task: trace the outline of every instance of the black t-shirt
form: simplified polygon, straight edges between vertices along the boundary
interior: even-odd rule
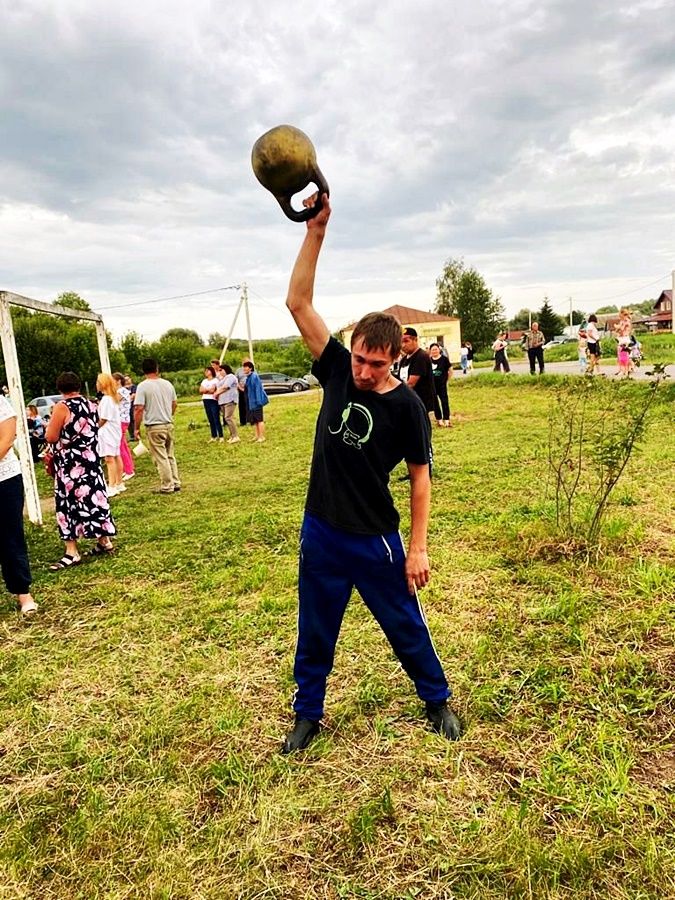
[[[389,474],[402,459],[417,464],[429,464],[431,459],[430,426],[428,417],[418,397],[403,383],[386,393],[359,390],[353,382],[350,352],[331,337],[319,360],[314,363],[312,371],[324,388],[324,397],[317,423],[306,510],[336,527],[352,533],[369,535],[390,533],[399,530],[399,516],[388,488]]]
[[[450,363],[447,357],[441,354],[441,356],[437,359],[430,358],[431,366],[435,382],[435,385],[444,385],[448,380],[450,368]]]
[[[406,382],[410,376],[419,375],[419,378],[413,389],[421,400],[425,408],[429,413],[435,409],[435,390],[430,357],[423,349],[418,348],[412,355],[402,357],[399,367],[399,377]]]

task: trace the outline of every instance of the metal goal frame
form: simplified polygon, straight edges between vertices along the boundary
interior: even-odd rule
[[[93,323],[95,327],[102,373],[111,373],[105,328],[101,315],[90,311],[78,310],[51,304],[29,298],[7,291],[0,291],[0,336],[6,371],[10,402],[17,413],[17,442],[25,493],[27,510],[30,521],[38,525],[43,525],[42,513],[30,444],[26,417],[24,412],[25,404],[11,312],[11,307],[14,306],[54,316],[80,320]]]

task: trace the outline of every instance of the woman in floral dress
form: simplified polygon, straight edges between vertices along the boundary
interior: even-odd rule
[[[53,447],[54,453],[56,518],[59,532],[65,543],[65,552],[61,559],[49,567],[54,571],[72,567],[81,561],[77,540],[84,538],[95,539],[95,544],[89,554],[96,556],[110,553],[114,549],[110,537],[117,532],[112,518],[97,446],[98,425],[96,412],[88,400],[80,394],[81,382],[76,373],[66,372],[60,375],[56,383],[64,399],[54,407],[46,432],[46,439]]]

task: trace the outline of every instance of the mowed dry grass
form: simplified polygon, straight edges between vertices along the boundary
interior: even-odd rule
[[[319,394],[272,399],[266,445],[210,446],[200,407],[182,407],[178,419],[178,452],[185,489],[172,498],[154,497],[155,476],[146,457],[126,495],[114,501],[120,531],[117,555],[55,576],[46,567],[61,552],[51,523],[29,533],[40,614],[30,625],[18,620],[7,599],[0,618],[0,897],[5,898],[414,898],[661,898],[675,896],[673,681],[675,587],[672,476],[672,409],[663,404],[610,512],[601,556],[591,563],[553,553],[545,461],[546,419],[551,387],[521,379],[500,381],[457,383],[450,389],[458,425],[434,434],[437,464],[430,541],[434,577],[422,600],[467,729],[462,741],[451,746],[426,730],[415,695],[374,622],[356,596],[348,609],[329,689],[325,731],[306,753],[288,760],[277,752],[289,722],[296,610],[296,549]],[[406,520],[407,486],[394,480],[393,490]]]

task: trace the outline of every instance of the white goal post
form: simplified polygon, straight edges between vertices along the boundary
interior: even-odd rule
[[[25,491],[27,511],[30,521],[38,525],[42,525],[42,514],[30,444],[25,409],[25,404],[10,308],[15,306],[46,314],[92,322],[95,326],[101,369],[105,373],[111,373],[105,330],[102,317],[94,312],[53,305],[21,296],[7,291],[0,291],[0,334],[9,391],[10,401],[17,414],[17,442]]]

